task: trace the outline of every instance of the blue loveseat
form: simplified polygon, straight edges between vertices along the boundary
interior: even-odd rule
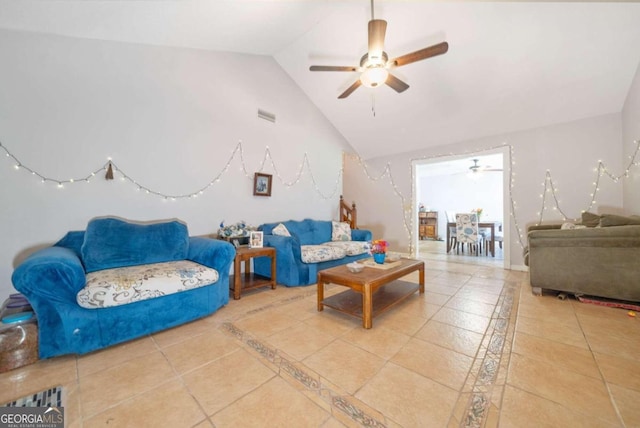
[[[276,248],[276,272],[277,282],[286,286],[302,286],[316,283],[318,271],[370,257],[367,244],[372,240],[372,234],[369,230],[355,229],[349,229],[349,237],[345,237],[345,241],[336,240],[333,228],[337,222],[306,219],[301,221],[290,220],[284,222],[263,224],[257,228],[263,232],[263,245]],[[321,246],[321,252],[329,246],[333,249],[324,252],[330,253],[328,260],[313,262],[304,261],[304,253],[308,246]],[[271,276],[270,258],[265,257],[254,258],[254,272],[267,277]],[[282,228],[283,225],[291,236],[275,235],[273,229]],[[355,249],[348,249],[340,255],[336,253],[336,248],[341,247],[347,246],[355,247]]]
[[[235,255],[235,248],[225,241],[189,236],[186,224],[179,221],[167,221],[151,223],[137,223],[111,217],[91,219],[85,231],[71,231],[54,245],[35,252],[16,268],[12,276],[14,287],[26,296],[37,315],[39,331],[39,356],[44,358],[73,353],[82,354],[136,338],[206,316],[229,302],[229,270]],[[153,270],[161,266],[171,269],[174,265],[174,286],[180,289],[170,291],[160,288],[153,289],[145,285],[149,278],[154,276],[163,281],[167,275],[154,275]],[[144,274],[135,281],[128,278],[117,284],[105,283],[109,273],[131,271]],[[114,293],[105,298],[109,290]]]

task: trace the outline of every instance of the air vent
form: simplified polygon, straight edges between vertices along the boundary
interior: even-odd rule
[[[258,117],[271,122],[275,123],[276,119],[276,118],[275,114],[259,109],[258,110]]]

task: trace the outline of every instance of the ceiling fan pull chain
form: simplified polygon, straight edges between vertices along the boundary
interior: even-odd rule
[[[375,93],[373,93],[371,94],[372,100],[372,112],[374,117],[376,116],[375,103]]]

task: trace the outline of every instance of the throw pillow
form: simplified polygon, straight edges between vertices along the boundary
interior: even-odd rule
[[[332,241],[351,241],[351,229],[349,223],[342,222],[338,222],[332,221]]]
[[[581,222],[582,224],[588,227],[595,227],[600,225],[600,222],[601,216],[597,215],[590,212],[584,212],[582,213]]]
[[[288,237],[292,236],[284,224],[280,223],[276,227],[272,229],[272,234],[275,235]]]
[[[600,222],[600,226],[605,227],[615,226],[632,225],[640,225],[640,217],[636,216],[627,217],[618,215],[610,214],[602,214]]]
[[[582,229],[587,227],[583,225],[577,225],[573,223],[569,222],[566,222],[561,225],[561,229],[565,230],[566,229]]]

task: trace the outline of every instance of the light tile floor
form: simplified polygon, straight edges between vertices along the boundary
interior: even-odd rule
[[[629,316],[626,310],[605,308],[549,296],[533,297],[526,273],[501,269],[492,261],[465,264],[425,252],[427,290],[374,319],[372,330],[363,330],[360,321],[327,308],[317,313],[315,287],[264,289],[247,294],[205,319],[88,355],[59,357],[0,374],[0,403],[57,385],[63,385],[67,425],[73,427],[116,426],[147,427],[359,427],[631,427],[640,426],[640,319]],[[338,287],[329,287],[328,294],[343,291]],[[418,280],[414,273],[407,280]]]

